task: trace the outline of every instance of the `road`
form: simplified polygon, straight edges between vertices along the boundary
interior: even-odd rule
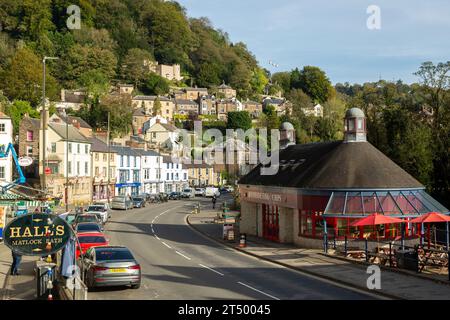
[[[100,288],[88,293],[88,298],[94,300],[126,299],[147,300],[225,299],[242,300],[283,300],[292,299],[296,300],[311,299],[368,299],[373,298],[364,293],[354,291],[307,276],[295,271],[251,257],[224,246],[204,237],[193,230],[185,223],[185,217],[192,210],[193,202],[185,201],[172,201],[162,204],[149,204],[146,208],[129,211],[113,211],[112,216],[106,227],[106,234],[112,245],[124,245],[130,248],[141,265],[142,271],[142,284],[140,289],[135,290],[127,288]]]

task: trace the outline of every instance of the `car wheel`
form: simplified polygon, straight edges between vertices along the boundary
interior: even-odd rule
[[[131,285],[131,288],[134,289],[139,289],[141,285],[140,281],[138,284]]]

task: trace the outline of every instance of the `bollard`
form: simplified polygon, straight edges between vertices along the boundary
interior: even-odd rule
[[[241,234],[239,246],[241,248],[245,248],[246,246],[246,234]]]
[[[345,235],[344,248],[345,257],[347,257],[347,235]]]
[[[328,252],[328,240],[327,233],[324,233],[324,251],[326,255]]]
[[[365,238],[365,250],[366,262],[369,262],[368,247],[368,240],[369,239]]]

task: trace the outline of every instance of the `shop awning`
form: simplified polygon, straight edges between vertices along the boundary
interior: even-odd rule
[[[352,218],[365,217],[375,213],[403,217],[417,217],[432,212],[439,212],[445,214],[450,214],[449,210],[442,205],[423,190],[399,190],[397,191],[337,191],[332,193],[328,202],[324,215],[330,217],[341,217]]]

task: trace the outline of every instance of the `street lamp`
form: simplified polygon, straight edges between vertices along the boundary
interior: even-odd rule
[[[42,104],[41,117],[42,121],[43,143],[42,147],[43,157],[42,163],[43,173],[42,184],[44,192],[47,188],[46,187],[46,175],[45,171],[46,155],[46,132],[47,126],[46,111],[47,113],[46,104],[46,61],[49,60],[57,60],[60,58],[56,57],[50,57],[44,56],[43,61],[42,59],[43,65],[43,89]]]

